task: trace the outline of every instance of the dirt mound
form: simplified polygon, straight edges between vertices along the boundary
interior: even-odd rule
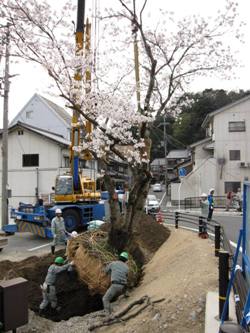
[[[162,332],[177,333],[204,333],[206,292],[211,291],[216,291],[218,284],[218,259],[214,255],[214,243],[208,239],[201,239],[194,233],[180,229],[176,230],[172,229],[170,238],[160,248],[149,263],[145,266],[144,275],[139,287],[134,290],[128,300],[121,299],[120,303],[116,303],[115,310],[120,311],[130,303],[144,295],[148,295],[153,301],[165,297],[165,301],[149,307],[134,318],[122,324],[118,324],[98,330],[97,332],[114,333],[126,333],[130,332],[139,333],[158,333]]]
[[[132,245],[129,250],[133,255],[134,258],[139,266],[143,266],[150,261],[154,254],[167,239],[170,235],[170,230],[162,225],[163,224],[158,224],[152,216],[144,214],[141,219],[138,223],[134,232]]]

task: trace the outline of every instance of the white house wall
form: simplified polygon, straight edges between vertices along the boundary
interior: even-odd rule
[[[225,193],[224,188],[224,181],[239,181],[242,185],[245,178],[248,177],[250,180],[250,168],[240,168],[239,165],[241,160],[242,161],[250,163],[250,144],[249,146],[250,138],[250,102],[249,100],[237,105],[230,110],[227,110],[218,114],[214,118],[214,123],[215,155],[216,159],[224,157],[226,162],[223,168],[222,173],[222,179],[219,172],[217,175],[218,192],[222,195]],[[246,131],[244,132],[228,132],[228,123],[231,121],[245,121]],[[229,150],[240,150],[241,157],[240,161],[232,161],[229,160]]]
[[[70,130],[68,126],[64,120],[59,118],[59,116],[42,100],[39,96],[35,94],[31,100],[27,103],[17,116],[11,123],[11,126],[15,124],[19,121],[35,127],[39,128],[58,134],[63,135],[63,137],[69,140],[70,138]]]
[[[16,130],[8,134],[8,150],[9,154],[8,163],[8,183],[13,195],[9,200],[9,205],[13,207],[17,207],[20,201],[28,203],[35,203],[36,199],[36,188],[38,188],[38,193],[44,194],[48,194],[52,192],[52,186],[54,186],[56,176],[59,172],[59,169],[62,165],[62,148],[57,143],[26,130],[23,130],[23,135],[18,135],[18,131]],[[39,167],[22,167],[22,154],[39,154]],[[0,164],[2,167],[2,157],[0,157]]]

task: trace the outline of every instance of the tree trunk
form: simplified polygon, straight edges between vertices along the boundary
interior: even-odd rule
[[[109,192],[110,215],[110,219],[111,225],[109,233],[109,242],[110,246],[114,248],[119,252],[125,249],[133,240],[132,236],[135,229],[137,223],[141,218],[144,211],[144,206],[146,198],[148,193],[151,177],[150,173],[147,171],[147,167],[144,166],[139,169],[133,169],[133,185],[129,193],[129,198],[126,207],[125,213],[122,215],[119,209],[118,200],[115,195],[115,188],[114,183],[111,177],[107,175],[104,176],[104,180],[106,188]]]
[[[115,185],[114,181],[111,176],[107,175],[104,176],[104,180],[105,186],[109,193],[110,218],[110,224],[111,224],[109,232],[109,239],[108,241],[110,246],[114,248],[119,252],[123,250],[125,248],[128,238],[124,219],[124,215],[121,215],[121,214],[118,202],[118,197],[116,194],[115,189]]]

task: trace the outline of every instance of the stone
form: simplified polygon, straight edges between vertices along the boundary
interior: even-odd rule
[[[196,312],[194,311],[193,310],[190,314],[190,317],[192,321],[195,321],[197,318]]]
[[[159,320],[161,316],[159,312],[157,313],[156,313],[154,317],[153,316],[152,320]]]

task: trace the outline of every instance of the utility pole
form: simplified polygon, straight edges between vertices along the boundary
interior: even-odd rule
[[[8,182],[8,109],[9,87],[9,52],[10,36],[9,23],[7,23],[6,28],[6,37],[5,41],[6,45],[5,58],[4,86],[4,93],[3,98],[4,96],[3,109],[3,122],[2,143],[2,204],[1,217],[2,227],[8,224],[8,192],[7,188]]]
[[[166,196],[166,200],[167,202],[168,192],[168,168],[167,151],[167,143],[166,126],[167,124],[166,119],[166,115],[164,115],[164,119],[163,123],[164,129],[164,147],[165,163],[165,180]]]

